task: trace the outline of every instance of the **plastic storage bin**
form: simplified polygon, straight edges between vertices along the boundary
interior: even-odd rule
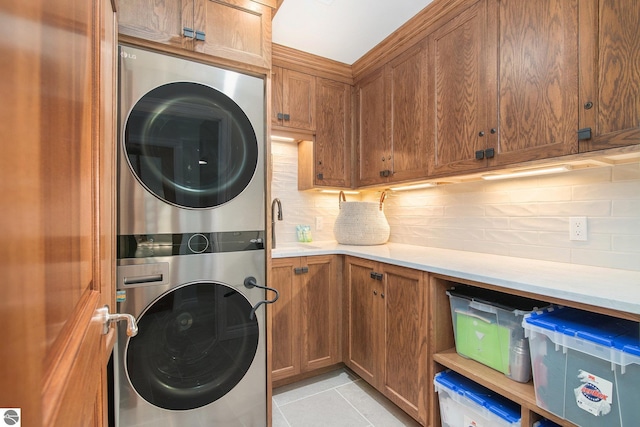
[[[556,307],[524,316],[523,326],[530,343],[536,401],[539,406],[582,427],[599,427],[605,425],[609,427],[636,427],[640,418],[638,386],[640,382],[640,325],[635,322],[575,309]]]
[[[528,382],[531,378],[531,370],[528,343],[525,339],[522,324],[523,317],[531,311],[548,304],[543,302],[484,289],[461,285],[447,291],[450,301],[454,333],[457,353],[464,357],[475,360],[503,373],[508,377],[520,382]]]
[[[434,379],[435,390],[438,393],[442,427],[457,427],[466,426],[489,427],[519,427],[521,423],[521,410],[519,405],[464,377],[452,371],[444,371],[437,374]]]

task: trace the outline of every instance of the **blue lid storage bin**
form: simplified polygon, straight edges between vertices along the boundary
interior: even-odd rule
[[[528,344],[525,339],[522,324],[523,316],[540,307],[546,307],[550,304],[531,299],[480,288],[463,285],[458,285],[446,292],[449,297],[457,353],[466,358],[475,360],[503,373],[508,377],[520,382],[528,382],[531,378],[531,370],[528,352]],[[525,353],[522,358],[518,352]]]
[[[519,427],[521,423],[521,409],[519,405],[455,372],[451,371],[444,371],[437,374],[434,379],[435,390],[438,393],[442,427],[478,426],[505,427]]]
[[[583,427],[633,427],[637,425],[640,418],[638,386],[640,382],[640,325],[636,322],[570,308],[555,307],[539,312],[530,313],[523,318],[523,326],[530,343],[534,387],[538,406]]]

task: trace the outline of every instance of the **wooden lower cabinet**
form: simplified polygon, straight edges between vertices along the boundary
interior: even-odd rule
[[[271,331],[272,347],[271,359],[272,377],[274,382],[339,363],[341,352],[341,301],[340,258],[334,255],[325,256],[302,257],[274,259],[272,263],[271,278],[271,285],[281,293],[279,300],[271,306],[269,322]]]
[[[345,265],[346,304],[344,323],[346,340],[344,361],[347,366],[423,425],[426,421],[426,405],[428,389],[427,378],[427,304],[426,294],[427,273],[411,269],[346,256]]]

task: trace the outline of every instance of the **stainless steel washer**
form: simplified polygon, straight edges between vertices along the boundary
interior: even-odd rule
[[[266,357],[264,311],[265,290],[244,284],[252,277],[256,283],[263,284],[265,269],[263,248],[244,251],[155,257],[151,259],[129,258],[121,259],[118,268],[118,312],[132,314],[138,321],[139,333],[130,339],[122,327],[119,332],[114,355],[114,395],[116,427],[163,426],[266,426]]]

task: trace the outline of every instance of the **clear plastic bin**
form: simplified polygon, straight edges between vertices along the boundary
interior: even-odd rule
[[[558,307],[525,315],[523,325],[530,344],[535,393],[538,406],[583,427],[636,427],[640,418],[638,385],[640,381],[640,325],[635,322],[575,309]]]
[[[525,339],[522,321],[525,314],[549,304],[534,300],[469,286],[461,285],[447,291],[450,301],[454,333],[457,353],[464,357],[475,360],[503,373],[508,377],[520,382],[528,382],[531,378],[531,370],[528,343]]]
[[[519,427],[521,423],[521,409],[519,405],[503,397],[461,375],[451,371],[444,371],[437,374],[434,379],[435,390],[438,394],[441,417],[441,427],[477,426],[482,427]]]

